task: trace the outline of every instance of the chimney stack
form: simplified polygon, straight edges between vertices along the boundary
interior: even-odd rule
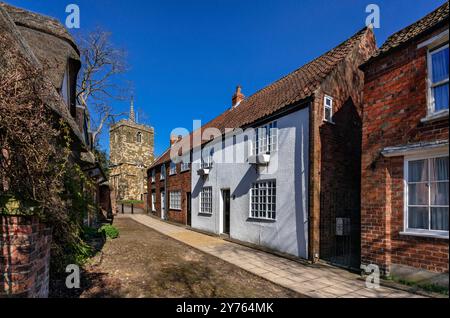
[[[236,91],[232,98],[232,107],[234,108],[238,106],[245,98],[241,91],[241,87],[239,84],[236,89]]]
[[[170,146],[172,146],[176,143],[182,140],[183,137],[180,135],[176,136],[178,135],[171,135],[170,138]]]

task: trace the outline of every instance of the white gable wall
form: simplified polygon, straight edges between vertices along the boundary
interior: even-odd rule
[[[200,167],[199,155],[194,152],[192,170],[192,227],[218,234],[222,233],[223,223],[222,218],[221,189],[230,189],[231,196],[230,205],[230,237],[239,240],[268,247],[286,253],[304,258],[308,256],[307,248],[308,240],[308,207],[309,107],[277,119],[278,131],[278,151],[271,155],[271,160],[267,168],[258,169],[246,162],[242,163],[225,163],[218,159],[223,157],[222,141],[207,146],[214,146],[214,158],[216,162],[207,177],[198,176],[197,171]],[[277,217],[275,221],[256,220],[250,218],[250,190],[253,183],[261,180],[275,180],[277,193],[276,198],[276,211]],[[203,186],[211,186],[213,195],[213,215],[200,214],[200,192]],[[231,135],[225,143],[227,157],[230,153],[229,148],[233,145]],[[245,146],[243,138],[237,137],[237,149],[243,150]]]

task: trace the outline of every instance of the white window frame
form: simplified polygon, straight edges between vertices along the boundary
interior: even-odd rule
[[[154,192],[151,193],[152,205],[151,203],[152,212],[156,212],[156,193]]]
[[[181,211],[181,204],[182,194],[181,190],[177,190],[173,191],[170,191],[169,194],[169,209]]]
[[[175,164],[172,160],[170,163],[169,175],[176,175],[177,173],[177,167],[176,162]]]
[[[255,129],[252,142],[252,155],[269,154],[276,152],[278,149],[278,124],[276,120],[256,128]]]
[[[405,156],[404,159],[404,181],[403,179],[404,187],[404,230],[401,234],[406,235],[421,236],[441,238],[449,239],[449,231],[433,230],[430,229],[431,225],[431,191],[429,191],[429,198],[428,203],[429,215],[428,219],[429,225],[429,229],[411,229],[408,227],[409,219],[408,211],[409,205],[409,189],[408,185],[409,175],[409,162],[414,161],[438,158],[447,157],[449,156],[448,151],[445,154],[441,151],[433,151],[425,152],[421,154]],[[428,163],[428,174],[430,174],[429,160]],[[430,175],[428,176],[430,179]]]
[[[182,162],[181,165],[181,172],[185,172],[190,170],[190,163],[188,162]]]
[[[206,158],[206,161],[203,157],[201,165],[202,169],[210,169],[213,167],[214,163],[214,148],[210,148],[212,149],[209,149],[209,152]]]
[[[166,169],[164,163],[162,166],[161,164],[160,173],[160,180],[164,180],[166,176],[165,173],[166,175]]]
[[[324,109],[323,107],[324,112],[323,119],[325,122],[334,123],[333,118],[334,113],[333,111],[334,101],[333,97],[329,96],[330,95],[325,95],[324,98],[323,103]],[[326,116],[326,109],[330,109],[330,119],[327,119]],[[329,100],[331,105],[329,107],[327,104],[327,100]]]
[[[70,108],[71,91],[70,82],[70,77],[69,66],[67,63],[63,79],[61,90],[61,95],[68,108]]]
[[[446,44],[440,47],[430,47],[427,52],[427,63],[428,73],[427,77],[428,91],[428,117],[436,116],[436,115],[449,113],[449,109],[445,109],[435,112],[435,101],[434,97],[433,88],[444,85],[449,83],[449,78],[437,83],[432,83],[433,74],[432,71],[432,56],[437,53],[449,47],[448,41]]]
[[[155,169],[152,169],[151,176],[151,183],[155,183],[156,179],[156,173]]]
[[[213,194],[212,187],[208,186],[209,187],[204,187],[201,189],[200,196],[199,205],[200,203],[199,210],[201,214],[205,214],[212,215],[213,211],[212,205],[213,203]],[[208,196],[206,199],[211,202],[202,202],[205,200],[204,195]]]
[[[271,179],[269,180],[263,180],[253,183],[250,189],[249,212],[249,218],[255,220],[277,221],[277,189],[276,180]],[[255,186],[263,184],[273,184],[273,188],[268,186],[265,189],[266,193],[264,197],[266,202],[261,202],[255,203],[253,202],[254,192],[256,191]],[[263,204],[267,205],[265,210],[261,210],[260,207],[256,210],[253,209],[254,204],[258,205]],[[268,192],[269,188],[275,191],[274,196],[273,194],[269,196]],[[268,208],[269,204],[274,206],[273,210]],[[259,193],[257,197],[262,198],[262,197]],[[269,216],[269,215],[273,213],[273,216]],[[258,188],[259,191],[262,188]],[[264,213],[264,216],[260,215]]]

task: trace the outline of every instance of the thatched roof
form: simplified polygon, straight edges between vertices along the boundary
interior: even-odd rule
[[[53,18],[38,14],[14,7],[4,3],[0,3],[0,5],[7,13],[11,19],[16,25],[18,30],[42,65],[45,66],[46,72],[56,88],[61,88],[67,62],[70,59],[77,61],[79,65],[80,57],[79,52],[74,40],[61,23]]]
[[[17,71],[19,63],[24,63],[31,68],[44,70],[45,77],[42,84],[46,91],[45,103],[68,123],[74,133],[84,145],[84,140],[79,128],[71,114],[68,107],[63,100],[59,93],[61,87],[64,74],[69,59],[74,59],[79,61],[79,54],[72,39],[62,24],[51,18],[26,11],[0,2],[0,71],[4,72]]]

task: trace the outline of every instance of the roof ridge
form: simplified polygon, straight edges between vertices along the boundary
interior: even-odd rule
[[[284,79],[285,79],[291,75],[303,69],[305,69],[313,63],[321,58],[326,56],[332,52],[338,50],[336,49],[340,48],[352,40],[353,40],[359,36],[361,36],[368,28],[369,27],[364,27],[357,32],[352,36],[319,56],[313,59],[301,66],[271,83],[259,90],[254,93],[247,98],[244,99],[244,101],[251,98],[259,93],[268,89],[275,85]]]
[[[392,39],[400,33],[409,29],[415,26],[420,23],[425,21],[435,15],[442,9],[446,7],[449,7],[449,3],[447,0],[446,2],[431,12],[428,13],[428,14],[412,23],[405,27],[391,34],[385,42],[389,42],[390,39]]]
[[[55,18],[47,15],[12,5],[6,2],[0,1],[0,7],[4,8],[16,25],[24,27],[56,37],[66,42],[73,47],[78,54],[80,53],[75,40],[73,36],[65,27],[62,22]],[[41,19],[46,20],[53,24],[54,26],[59,28],[59,31],[51,29],[51,25],[47,28],[37,26],[30,20],[24,19],[18,20],[17,17],[19,15],[28,15],[36,19]]]
[[[392,49],[399,47],[423,34],[433,28],[443,24],[446,20],[448,24],[449,7],[449,3],[447,0],[446,2],[428,14],[407,26],[390,35],[377,51],[367,62],[373,60],[382,56],[388,52]]]
[[[238,107],[232,108],[228,108],[207,123],[189,133],[191,139],[195,132],[203,130],[213,125],[223,133],[227,125],[237,128],[245,126],[269,115],[276,111],[300,101],[312,95],[317,88],[346,57],[353,52],[355,47],[359,44],[370,28],[364,27],[341,43],[293,71],[275,81],[261,89],[242,101]],[[170,160],[165,154],[172,148],[169,146],[165,153],[152,163],[150,169]],[[195,145],[191,144],[189,148],[192,149],[208,142],[208,140],[202,140],[199,145]],[[252,114],[251,118],[247,115]]]
[[[45,18],[54,22],[61,23],[59,20],[51,16],[34,11],[20,7],[12,5],[3,1],[0,1],[0,6],[2,6],[6,8],[6,9],[11,8],[18,10],[17,9],[25,13],[40,16],[44,18]]]

